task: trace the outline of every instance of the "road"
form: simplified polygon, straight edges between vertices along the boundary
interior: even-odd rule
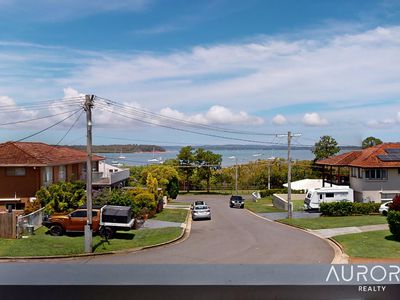
[[[118,264],[296,264],[329,263],[333,260],[334,252],[330,245],[324,240],[305,232],[274,222],[264,220],[243,209],[230,208],[228,204],[228,196],[188,196],[180,197],[180,201],[205,200],[212,210],[212,221],[193,221],[189,238],[182,242],[132,253],[70,259],[66,261],[75,263]]]

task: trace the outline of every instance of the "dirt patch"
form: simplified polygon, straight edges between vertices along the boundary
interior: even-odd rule
[[[372,264],[382,263],[386,264],[387,263],[400,263],[400,258],[364,258],[350,257],[349,259],[349,263],[351,264],[355,264],[374,263]]]

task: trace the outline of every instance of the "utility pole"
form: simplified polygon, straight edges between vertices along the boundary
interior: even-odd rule
[[[288,180],[288,192],[287,196],[288,208],[288,217],[289,219],[292,218],[292,210],[293,210],[291,198],[291,141],[292,137],[297,137],[302,135],[300,134],[292,134],[289,130],[287,135],[288,143],[288,157],[287,161],[288,165],[288,176],[287,174]],[[282,137],[286,135],[276,135]]]
[[[87,121],[87,153],[86,176],[86,181],[87,213],[87,223],[84,230],[85,236],[85,253],[92,253],[92,207],[92,115],[91,111],[93,107],[93,103],[94,95],[85,95],[85,99],[84,110],[86,111]]]
[[[291,140],[292,136],[290,130],[288,133],[288,200],[287,198],[288,204],[288,218],[291,219],[292,217],[292,211],[291,192]]]
[[[228,157],[231,159],[235,159],[235,185],[236,195],[238,195],[238,160],[236,156],[232,156]]]
[[[236,195],[238,195],[238,160],[236,156],[235,161],[235,185]]]
[[[270,177],[271,169],[270,160],[268,160],[268,190],[270,190],[270,181],[271,181],[270,179],[271,175]]]

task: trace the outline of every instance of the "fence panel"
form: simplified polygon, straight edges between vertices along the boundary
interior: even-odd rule
[[[16,216],[13,212],[9,213],[7,212],[3,212],[5,213],[0,213],[0,238],[16,238],[17,234],[16,229],[16,221],[17,217]]]

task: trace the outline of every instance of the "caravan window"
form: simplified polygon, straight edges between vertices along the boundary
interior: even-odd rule
[[[325,196],[327,198],[333,198],[334,197],[334,193],[326,193]]]
[[[323,195],[321,194],[319,194],[319,198],[322,200],[323,199]]]

